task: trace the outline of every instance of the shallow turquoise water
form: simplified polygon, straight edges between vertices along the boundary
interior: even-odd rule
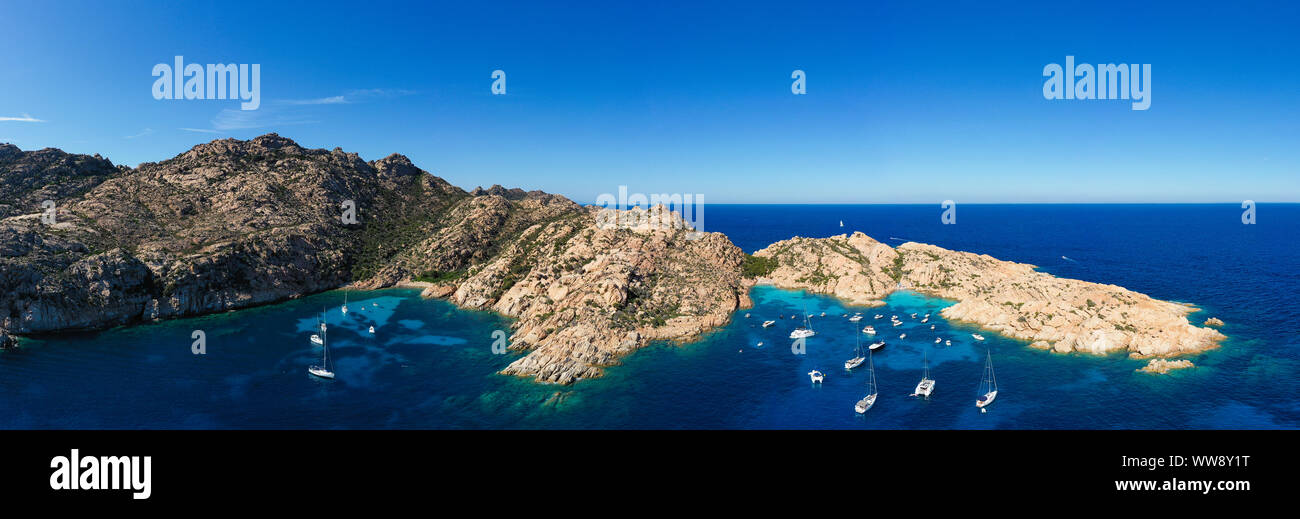
[[[635,354],[600,378],[568,386],[547,385],[495,373],[519,355],[491,353],[492,331],[508,328],[509,321],[492,313],[463,311],[441,301],[419,299],[417,291],[401,289],[349,293],[350,314],[340,313],[341,291],[243,311],[84,334],[29,340],[18,350],[0,353],[0,413],[8,428],[997,428],[1294,427],[1245,402],[1246,393],[1216,395],[1211,389],[1224,377],[1220,367],[1236,356],[1206,354],[1196,369],[1161,378],[1133,372],[1142,362],[1124,358],[1049,354],[987,332],[984,344],[971,339],[971,327],[944,322],[937,312],[949,302],[897,292],[881,309],[847,307],[832,298],[759,286],[752,291],[756,307],[736,313],[735,321],[694,343],[654,345]],[[851,406],[865,392],[866,370],[844,371],[841,364],[852,352],[856,330],[873,321],[889,344],[874,357],[881,397],[865,416],[854,413]],[[328,382],[308,376],[304,368],[316,361],[319,349],[307,342],[320,309],[326,306],[337,379]],[[974,408],[985,346],[992,350],[1001,393],[986,414]],[[806,342],[806,355],[793,354],[787,334],[797,323],[789,318],[807,307],[818,333]],[[927,352],[938,389],[929,402],[907,397],[919,378],[922,352]],[[1253,365],[1232,378],[1259,385],[1279,366]],[[207,333],[207,354],[192,355],[190,333],[197,328]],[[805,374],[813,368],[826,372],[826,382],[815,387]],[[934,331],[907,316],[930,312]],[[856,326],[841,315],[858,311],[867,316]],[[768,330],[758,324],[779,314],[787,316]],[[952,347],[932,344],[935,336],[953,339]],[[887,322],[896,313],[906,324],[894,329]]]

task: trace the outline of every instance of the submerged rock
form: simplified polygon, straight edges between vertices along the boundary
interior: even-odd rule
[[[1153,374],[1168,374],[1171,370],[1191,368],[1195,366],[1192,362],[1184,359],[1176,360],[1152,359],[1147,365],[1142,368],[1137,369],[1136,371]]]

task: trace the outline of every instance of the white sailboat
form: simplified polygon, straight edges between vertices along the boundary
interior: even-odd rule
[[[846,370],[851,370],[859,366],[866,360],[866,357],[861,354],[863,353],[860,340],[861,336],[860,334],[855,334],[855,338],[857,339],[853,358],[845,361],[844,366]]]
[[[842,220],[840,220],[839,225],[839,227],[844,227],[844,224]]]
[[[935,388],[935,380],[931,379],[928,367],[928,357],[927,359],[923,353],[923,377],[916,387],[913,394],[910,396],[924,396],[927,400]]]
[[[321,378],[332,379],[336,378],[333,372],[330,368],[329,351],[327,341],[327,334],[325,324],[326,323],[322,322],[322,361],[320,365],[315,365],[309,366],[308,371],[310,374]]]
[[[317,345],[324,345],[324,342],[320,334],[314,334],[310,336],[310,343]],[[324,322],[318,319],[318,327],[322,335],[326,330],[326,326]]]
[[[863,414],[873,406],[877,398],[878,393],[876,379],[874,371],[874,363],[873,358],[869,355],[868,359],[869,363],[869,393],[856,403],[855,410],[858,414]]]
[[[806,308],[805,311],[805,325],[796,329],[790,333],[789,337],[792,339],[808,338],[816,335],[816,332],[812,329],[809,318],[812,315],[806,314]]]
[[[977,399],[976,406],[982,409],[993,402],[998,393],[995,375],[991,361],[991,352],[986,352],[986,363],[984,371],[984,375],[978,390],[981,394]]]
[[[342,306],[342,314],[346,315],[348,313],[347,298],[347,293],[345,290],[345,300]]]

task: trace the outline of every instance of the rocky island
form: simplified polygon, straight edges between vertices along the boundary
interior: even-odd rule
[[[308,149],[274,133],[248,140],[223,139],[202,144],[166,161],[126,168],[99,157],[0,146],[0,346],[12,345],[14,335],[90,329],[244,308],[341,287],[378,288],[418,282],[427,297],[442,297],[462,307],[489,310],[515,318],[510,348],[526,353],[502,372],[562,384],[596,376],[623,356],[655,340],[688,340],[727,322],[734,311],[748,306],[755,258],[761,258],[765,279],[776,286],[834,295],[854,304],[876,305],[900,287],[956,301],[942,315],[1032,342],[1035,347],[1093,353],[1127,351],[1134,356],[1167,357],[1211,348],[1224,337],[1214,329],[1193,327],[1185,318],[1192,309],[1113,286],[1056,278],[1027,265],[910,242],[891,248],[860,233],[820,239],[796,238],[775,243],[749,258],[722,234],[693,231],[672,213],[636,210],[622,213],[614,226],[595,207],[585,207],[559,195],[494,186],[465,191],[417,167],[400,154],[369,162],[339,149]],[[350,206],[356,219],[343,216]]]
[[[1162,357],[1193,353],[1214,347],[1225,337],[1215,329],[1193,326],[1186,317],[1195,307],[1159,300],[1121,287],[1055,277],[1029,265],[912,242],[890,247],[861,233],[816,239],[798,238],[777,242],[753,255],[775,260],[777,267],[765,277],[778,287],[830,294],[858,305],[883,305],[881,299],[896,290],[905,289],[958,302],[940,312],[947,319],[968,322],[1013,338],[1031,341],[1031,346],[1061,352],[1106,353],[1125,351],[1136,357]]]

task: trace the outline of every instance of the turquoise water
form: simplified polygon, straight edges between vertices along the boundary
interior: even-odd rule
[[[493,330],[508,330],[510,320],[488,312],[465,311],[406,289],[348,293],[350,314],[340,313],[344,292],[336,291],[242,311],[94,332],[25,339],[19,349],[0,352],[0,428],[994,428],[1051,429],[1296,428],[1299,423],[1296,312],[1288,303],[1298,285],[1294,242],[1263,239],[1295,230],[1300,210],[1284,205],[1290,217],[1269,211],[1273,227],[1217,224],[1222,207],[1171,209],[1175,214],[1126,228],[1129,208],[1050,209],[1055,218],[1011,218],[1012,226],[989,224],[979,208],[963,208],[960,233],[907,218],[911,207],[862,207],[863,229],[874,236],[909,238],[1036,264],[1055,274],[1120,284],[1161,298],[1194,302],[1206,309],[1190,316],[1195,323],[1215,314],[1228,322],[1224,347],[1191,357],[1198,367],[1159,377],[1135,372],[1145,362],[1124,357],[1047,353],[986,331],[983,344],[970,338],[974,328],[944,321],[937,312],[949,302],[903,292],[892,295],[883,308],[854,308],[828,297],[759,286],[752,291],[755,307],[737,312],[730,324],[688,344],[655,344],[629,356],[602,377],[563,387],[496,374],[520,354],[492,354]],[[750,220],[766,208],[711,209],[706,227],[727,232],[745,250],[793,234],[816,234],[783,226],[757,227]],[[865,416],[854,414],[853,405],[865,393],[866,371],[844,372],[858,329],[871,323],[890,344],[875,356],[880,398]],[[337,380],[319,380],[305,372],[320,354],[308,341],[322,308],[327,312]],[[974,407],[985,348],[992,352],[1001,394],[985,414]],[[788,333],[797,323],[787,318],[806,307],[818,332],[803,355],[792,354]],[[938,387],[929,402],[908,397],[920,377],[922,352],[926,352]],[[801,215],[767,219],[794,227],[826,207],[803,205]],[[206,332],[206,355],[191,354],[192,331]],[[828,374],[825,383],[814,387],[806,374],[816,368]],[[931,312],[935,331],[906,316]],[[1181,237],[1216,235],[1215,249]],[[841,314],[861,311],[866,317],[856,325]],[[994,213],[1043,210],[990,206]],[[780,315],[788,317],[767,330],[759,324]],[[906,324],[894,329],[887,321],[897,313]],[[952,347],[932,344],[935,336],[952,339]],[[824,225],[823,236],[840,232],[837,225]],[[895,217],[866,219],[872,210]],[[1160,250],[1137,261],[1143,248]]]

